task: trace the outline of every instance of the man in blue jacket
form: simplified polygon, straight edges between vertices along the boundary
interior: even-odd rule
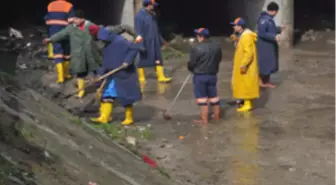
[[[273,19],[279,11],[279,7],[277,3],[272,2],[268,4],[266,12],[262,12],[258,21],[258,31],[257,50],[259,67],[260,81],[260,86],[268,88],[275,88],[276,86],[270,82],[270,75],[278,71],[278,43],[280,40],[280,29],[276,25]]]
[[[113,102],[116,100],[123,106],[125,107],[125,118],[121,125],[129,125],[133,123],[133,109],[132,104],[140,100],[141,100],[141,93],[138,79],[135,66],[134,61],[139,49],[137,45],[128,41],[121,36],[115,33],[104,28],[100,28],[98,32],[97,38],[100,40],[105,42],[105,46],[102,53],[103,59],[103,63],[101,68],[99,72],[101,75],[122,66],[125,68],[107,78],[106,84],[102,93],[101,99],[100,112],[100,116],[97,118],[92,118],[91,120],[97,123],[106,124],[112,120],[111,115],[112,114]]]
[[[155,2],[155,0],[144,0],[143,4],[144,8],[139,11],[135,17],[135,26],[136,32],[140,35],[135,41],[141,43],[145,50],[142,52],[140,52],[140,59],[138,65],[138,69],[139,81],[142,83],[146,81],[144,70],[145,67],[156,67],[157,79],[160,82],[170,82],[172,79],[165,76],[164,71],[163,64],[163,60],[161,51],[161,47],[166,43],[162,37],[159,31],[154,10],[158,3]]]

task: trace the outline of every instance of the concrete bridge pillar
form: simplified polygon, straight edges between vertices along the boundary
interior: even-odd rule
[[[294,21],[293,17],[294,5],[294,0],[233,0],[229,0],[226,7],[223,11],[229,10],[230,19],[232,20],[237,17],[243,17],[248,22],[248,26],[254,30],[259,16],[261,12],[266,10],[267,5],[272,1],[278,3],[280,8],[278,15],[274,19],[278,26],[284,25],[287,27],[282,34],[282,40],[281,44],[286,47],[291,47],[293,42],[293,31]],[[120,20],[115,22],[129,25],[134,26],[134,18],[135,14],[141,6],[143,0],[114,0],[119,2],[118,3],[114,2],[114,6],[117,4],[122,5],[122,10]],[[111,8],[115,11],[115,8]]]
[[[124,1],[124,5],[122,13],[121,22],[122,24],[126,24],[129,25],[134,26],[135,6],[135,0],[122,0]]]
[[[231,19],[238,17],[243,17],[248,22],[248,26],[255,31],[258,18],[261,12],[266,10],[268,4],[273,1],[278,3],[280,9],[277,16],[274,18],[275,22],[278,26],[285,25],[285,28],[282,34],[282,40],[281,45],[285,47],[291,47],[293,44],[293,39],[294,17],[293,18],[294,10],[294,0],[252,0],[254,1],[248,0],[233,0],[228,2],[229,10],[231,10],[230,14]]]

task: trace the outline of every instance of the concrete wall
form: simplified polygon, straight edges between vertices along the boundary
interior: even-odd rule
[[[232,7],[231,10],[230,15],[231,13],[231,18],[233,19],[237,17],[241,17],[245,19],[249,24],[250,27],[254,29],[257,22],[259,16],[262,11],[266,11],[266,8],[268,4],[272,1],[276,2],[280,5],[280,10],[278,14],[274,19],[277,25],[281,25],[283,21],[283,8],[284,0],[234,0],[230,1],[228,6]]]
[[[105,0],[101,8],[101,10],[105,11],[105,15],[108,17],[106,22],[104,24],[108,25],[125,24],[133,26],[134,24],[134,0],[114,0],[108,1],[110,0]]]
[[[121,22],[120,20],[121,24],[125,24],[133,26],[134,24],[134,0],[122,0],[120,1],[124,1],[124,5],[122,11]]]
[[[294,7],[294,0],[237,0],[232,0],[229,6],[233,7],[231,14],[234,17],[244,17],[247,21],[252,29],[256,29],[256,24],[259,16],[262,11],[266,11],[267,5],[272,1],[278,3],[280,9],[277,16],[274,19],[277,26],[285,25],[286,27],[282,34],[282,40],[281,44],[286,47],[290,47],[293,42],[293,33],[294,19],[293,15]]]
[[[255,29],[258,18],[261,12],[266,9],[267,5],[272,1],[279,3],[280,10],[278,14],[275,18],[275,21],[278,26],[284,25],[288,26],[286,30],[284,30],[283,37],[283,42],[286,46],[290,46],[292,42],[293,22],[294,0],[230,0],[226,6],[228,6],[222,11],[227,11],[228,9],[230,15],[230,19],[232,20],[237,17],[241,17],[245,18],[251,28]],[[133,26],[134,24],[134,6],[135,0],[113,0],[116,1],[109,6],[115,6],[116,2],[120,2],[116,4],[122,4],[123,6],[119,6],[122,11],[120,11],[119,21],[113,21],[114,23],[118,23],[127,24]],[[114,7],[111,7],[111,11],[115,11],[118,10]]]

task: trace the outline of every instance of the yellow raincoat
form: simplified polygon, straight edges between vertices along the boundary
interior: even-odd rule
[[[235,51],[233,69],[232,80],[232,84],[233,98],[238,99],[252,100],[253,99],[259,98],[260,94],[259,89],[259,76],[257,58],[256,42],[257,38],[257,34],[246,28],[241,35]],[[246,74],[241,74],[240,69],[243,66],[248,66]]]

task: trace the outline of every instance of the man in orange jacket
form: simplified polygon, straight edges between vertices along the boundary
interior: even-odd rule
[[[70,23],[73,21],[74,15],[73,5],[65,0],[55,0],[48,4],[48,12],[45,18],[47,24],[49,28],[49,37],[60,31],[66,27]],[[65,79],[70,79],[71,77],[69,73],[70,48],[69,44],[69,40],[63,40],[65,41],[57,42],[53,43],[53,55],[54,61],[56,65],[56,69],[58,74],[57,83],[62,84]]]

